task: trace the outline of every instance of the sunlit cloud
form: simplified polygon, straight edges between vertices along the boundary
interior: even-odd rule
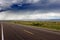
[[[27,14],[32,12],[25,12],[25,16],[24,14],[17,14],[5,12],[1,12],[3,13],[0,13],[0,20],[35,20],[48,19],[60,19],[60,13],[53,13],[55,12],[45,13],[41,14],[40,12],[34,12],[31,14]],[[22,13],[24,12],[19,12]]]

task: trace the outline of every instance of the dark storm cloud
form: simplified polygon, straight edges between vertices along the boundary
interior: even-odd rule
[[[60,1],[58,0],[8,0],[7,2],[3,0],[4,1],[0,1],[0,6],[1,4],[0,9],[0,11],[12,10],[13,11],[26,10],[30,10],[28,11],[35,10],[50,10],[48,11],[53,10],[60,10],[60,2],[59,4]],[[19,1],[20,1],[20,2],[19,3]],[[3,3],[4,2],[6,3]]]

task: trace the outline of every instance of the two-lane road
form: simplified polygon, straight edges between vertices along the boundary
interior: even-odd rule
[[[11,24],[7,23],[2,23],[3,35],[4,40],[60,40],[60,32],[55,32],[47,30],[35,28],[22,26],[22,25]],[[0,24],[1,26],[1,22]]]

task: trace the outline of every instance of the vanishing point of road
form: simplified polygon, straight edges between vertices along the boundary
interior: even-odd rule
[[[8,23],[0,23],[0,32],[1,36],[0,34],[0,40],[60,40],[60,31],[54,31],[40,28],[29,27],[21,25],[14,24]]]

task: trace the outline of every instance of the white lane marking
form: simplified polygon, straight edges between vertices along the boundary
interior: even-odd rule
[[[4,40],[3,28],[3,24],[1,22],[1,30],[2,36],[2,40]]]
[[[26,32],[32,35],[35,33],[29,32],[31,31],[23,30]]]

